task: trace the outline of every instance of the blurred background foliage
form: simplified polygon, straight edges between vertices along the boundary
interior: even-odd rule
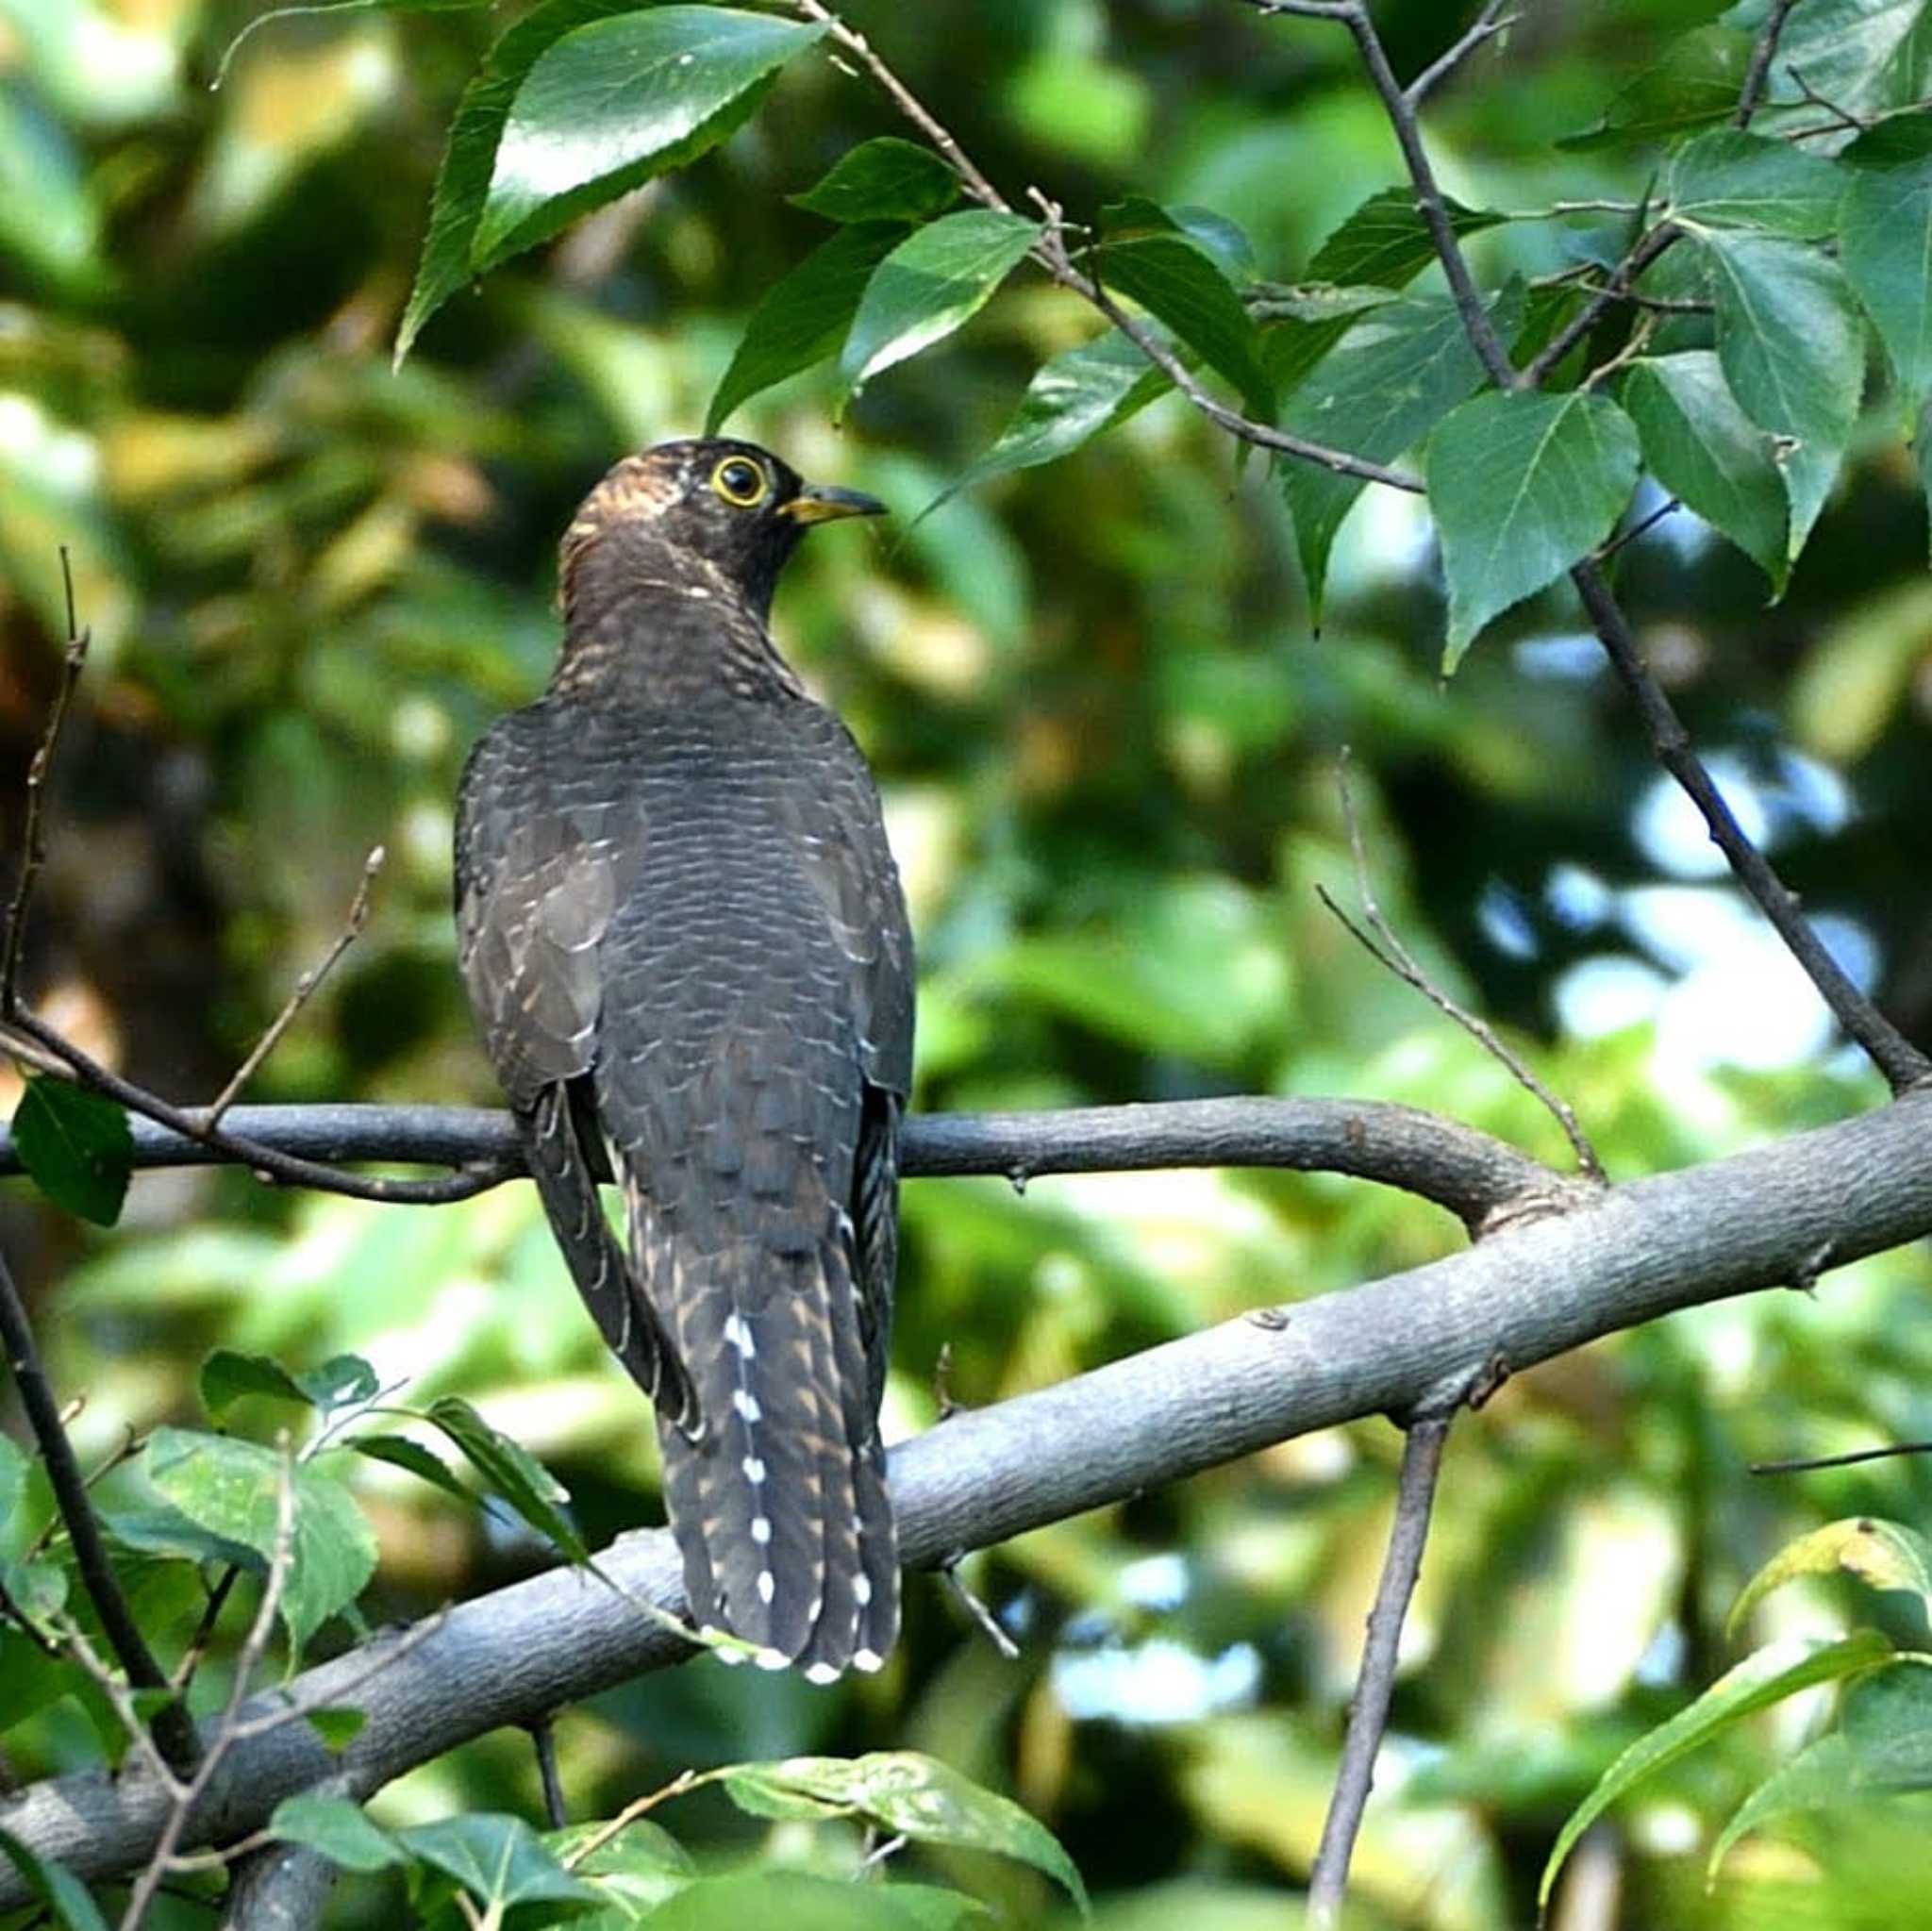
[[[80,1041],[177,1099],[209,1096],[340,924],[371,845],[390,848],[372,926],[258,1081],[253,1098],[492,1099],[457,990],[446,887],[455,774],[482,722],[541,688],[554,645],[553,545],[578,496],[619,452],[695,428],[750,306],[824,231],[783,201],[891,116],[831,59],[808,58],[718,154],[607,210],[449,306],[399,375],[389,359],[455,97],[508,12],[281,20],[210,77],[252,8],[208,0],[0,0],[0,785],[9,845],[63,631],[57,545],[68,544],[95,653],[59,779],[57,839],[29,961],[34,994]],[[1041,358],[1094,332],[1077,303],[1024,276],[958,339],[873,386],[835,434],[822,371],[766,396],[733,425],[903,511],[898,529],[818,538],[780,597],[781,636],[875,761],[923,944],[919,1105],[1011,1107],[1241,1091],[1376,1094],[1438,1108],[1559,1158],[1555,1129],[1490,1060],[1356,948],[1313,894],[1355,895],[1335,774],[1345,744],[1382,903],[1441,981],[1524,1039],[1624,1178],[1755,1143],[1879,1100],[1660,777],[1564,592],[1517,610],[1442,684],[1441,586],[1418,505],[1372,491],[1342,532],[1321,636],[1312,635],[1276,483],[1172,397],[1062,464],[1002,480],[910,522],[992,440]],[[1554,1828],[1618,1749],[1725,1664],[1722,1614],[1740,1581],[1791,1532],[1859,1509],[1924,1522],[1932,1473],[1911,1461],[1766,1483],[1750,1458],[1932,1435],[1922,1251],[1832,1273],[1819,1290],[1709,1308],[1521,1375],[1457,1433],[1358,1870],[1365,1924],[1469,1931],[1522,1924]],[[578,1815],[605,1814],[688,1763],[905,1743],[1015,1793],[1064,1837],[1112,1926],[1274,1924],[1315,1844],[1392,1491],[1396,1432],[1369,1421],[1032,1536],[967,1565],[1024,1647],[1008,1666],[924,1583],[889,1673],[833,1691],[704,1663],[614,1692],[558,1720],[564,1778]],[[123,1228],[95,1238],[11,1189],[0,1209],[88,1455],[192,1409],[194,1368],[215,1343],[310,1362],[354,1348],[421,1397],[460,1390],[559,1470],[594,1540],[657,1516],[653,1447],[634,1391],[581,1316],[526,1189],[419,1211],[270,1193],[237,1174],[139,1178]],[[1921,1040],[1932,1035],[1932,605],[1918,478],[1877,420],[1778,606],[1752,566],[1679,512],[1622,556],[1620,583],[1650,654],[1737,802],[1851,963]],[[1399,163],[1343,34],[1209,0],[855,0],[851,14],[1009,193],[1038,182],[1079,218],[1124,189],[1233,215],[1281,280]],[[1323,1177],[1195,1174],[911,1185],[889,1435],[928,1424],[942,1344],[957,1400],[991,1401],[1257,1305],[1340,1288],[1454,1248],[1449,1217],[1394,1194]],[[1558,1896],[1562,1926],[1904,1923],[1856,1883],[1899,1806],[1858,1839],[1749,1842],[1707,1898],[1700,1867],[1710,1831],[1808,1718],[1791,1710],[1678,1769],[1585,1846]],[[1627,165],[1553,148],[1688,22],[1682,0],[1543,0],[1429,114],[1445,187],[1476,205],[1640,193]],[[373,1465],[361,1479],[383,1547],[371,1620],[403,1619],[527,1567],[529,1542]],[[492,1736],[386,1792],[378,1816],[538,1806],[525,1740]],[[1472,9],[1393,0],[1375,8],[1399,71],[1422,66]],[[16,1733],[9,1772],[30,1777],[92,1754],[71,1703]],[[1486,269],[1550,273],[1587,234],[1557,224],[1482,237]],[[950,1870],[1025,1924],[1057,1909],[1041,1878],[976,1864]],[[697,1797],[670,1821],[707,1856],[727,1857],[763,1827]],[[1757,1633],[1842,1613],[1824,1584],[1768,1604]],[[778,1853],[844,1870],[852,1846],[777,1825]],[[393,1905],[375,1878],[341,1887],[341,1923],[372,1923]]]

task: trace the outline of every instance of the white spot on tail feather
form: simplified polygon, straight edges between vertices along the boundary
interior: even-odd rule
[[[749,1360],[756,1357],[756,1347],[752,1331],[747,1322],[740,1314],[734,1313],[725,1320],[723,1332],[724,1340],[737,1351],[743,1359]]]
[[[775,1591],[775,1580],[773,1573],[769,1568],[759,1571],[757,1580],[757,1590],[761,1602],[768,1606],[774,1602]]]
[[[867,1647],[855,1651],[851,1659],[854,1667],[868,1673],[878,1672],[883,1666],[884,1659],[875,1652]]]
[[[790,1667],[790,1659],[776,1649],[767,1647],[755,1651],[753,1659],[758,1668],[768,1671],[779,1671]]]
[[[745,1390],[741,1388],[733,1391],[732,1404],[735,1410],[748,1423],[757,1423],[761,1418],[761,1410],[756,1398]]]
[[[870,1605],[873,1594],[871,1577],[861,1574],[854,1578],[854,1594],[857,1604],[862,1607]]]
[[[813,1663],[807,1668],[804,1673],[808,1682],[821,1687],[832,1684],[838,1680],[841,1673],[837,1667],[823,1661]]]
[[[752,1519],[750,1529],[753,1541],[760,1545],[768,1544],[772,1538],[772,1523],[768,1517],[758,1516]]]
[[[743,1474],[747,1480],[755,1485],[762,1484],[767,1474],[767,1468],[763,1459],[756,1456],[748,1456],[743,1458],[741,1465]]]

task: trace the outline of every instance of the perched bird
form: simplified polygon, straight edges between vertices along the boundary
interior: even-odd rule
[[[656,1405],[667,1501],[695,1622],[745,1639],[769,1668],[799,1662],[816,1681],[881,1663],[897,1633],[899,1576],[878,1428],[896,1257],[897,1134],[910,1082],[914,959],[904,900],[869,767],[839,718],[810,699],[771,639],[767,612],[783,565],[813,524],[883,511],[873,497],[808,484],[769,452],[738,441],[670,441],[617,463],[586,499],[561,542],[562,653],[544,696],[491,724],[469,757],[458,795],[455,881],[460,966],[489,1056],[510,1099],[543,1206],[575,1283],[608,1343]],[[596,1189],[606,1172],[623,1190],[628,1244],[612,1234]]]

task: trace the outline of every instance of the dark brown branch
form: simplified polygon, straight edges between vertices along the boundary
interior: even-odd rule
[[[1686,729],[1663,690],[1645,666],[1627,623],[1596,565],[1585,562],[1571,573],[1591,624],[1649,734],[1657,760],[1692,800],[1736,877],[1783,940],[1847,1034],[1857,1042],[1898,1093],[1932,1077],[1932,1061],[1907,1041],[1845,974],[1803,914],[1798,902],[1742,829],[1706,767],[1694,753]]]
[[[1370,1614],[1357,1690],[1351,1703],[1341,1762],[1310,1877],[1309,1922],[1316,1931],[1334,1931],[1344,1901],[1350,1862],[1370,1792],[1392,1694],[1400,1636],[1420,1570],[1444,1448],[1455,1408],[1411,1420],[1407,1430],[1399,1477],[1397,1505],[1375,1600]]]
[[[1774,0],[1755,43],[1733,117],[1733,125],[1740,130],[1747,129],[1763,100],[1775,53],[1786,24],[1798,0]]]
[[[1045,1174],[1213,1166],[1248,1166],[1343,1174],[1402,1189],[1444,1207],[1474,1232],[1496,1213],[1524,1199],[1560,1193],[1567,1183],[1538,1160],[1499,1140],[1457,1122],[1391,1103],[1317,1098],[1241,1097],[1001,1114],[917,1114],[907,1119],[902,1144],[902,1171],[909,1177],[992,1174],[1019,1183]],[[451,1164],[478,1178],[470,1192],[523,1174],[522,1155],[510,1115],[485,1109],[340,1104],[236,1108],[232,1117],[248,1148],[273,1148],[280,1164],[368,1159]],[[224,1163],[233,1158],[221,1145],[138,1118],[132,1124],[137,1169]],[[0,1177],[24,1171],[8,1133],[0,1127]]]
[[[108,1643],[132,1686],[140,1690],[170,1690],[171,1686],[144,1640],[113,1572],[87,1489],[38,1353],[25,1306],[4,1256],[0,1256],[0,1338],[61,1518],[70,1538],[77,1570]],[[154,1715],[154,1740],[169,1767],[181,1776],[192,1773],[199,1758],[196,1740],[184,1706],[172,1698]]]
[[[1289,1438],[1371,1414],[1408,1414],[1493,1361],[1519,1370],[1675,1310],[1789,1281],[1826,1244],[1840,1264],[1932,1234],[1932,1091],[1704,1167],[1592,1191],[1576,1211],[1525,1219],[1447,1258],[1344,1291],[1237,1319],[992,1407],[962,1412],[892,1451],[891,1478],[906,1562],[917,1569],[1186,1476]],[[353,1703],[367,1722],[339,1758],[302,1723],[243,1727],[184,1836],[183,1846],[245,1838],[291,1792],[341,1773],[346,1793],[362,1799],[402,1773],[492,1728],[518,1726],[645,1671],[689,1660],[691,1648],[593,1576],[567,1568],[527,1579],[316,1668],[249,1706],[251,1714]],[[154,1848],[170,1800],[150,1769],[131,1768],[118,1778],[92,1770],[41,1784],[0,1805],[0,1827],[92,1879],[140,1867]],[[683,1608],[680,1558],[666,1533],[623,1536],[597,1560],[625,1590],[675,1614]],[[0,1911],[24,1902],[18,1875],[0,1867]]]

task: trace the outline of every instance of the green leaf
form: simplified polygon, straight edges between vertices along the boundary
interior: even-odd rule
[[[133,1140],[125,1113],[118,1104],[56,1076],[29,1076],[12,1120],[13,1144],[24,1167],[47,1197],[67,1211],[100,1225],[112,1225],[119,1217],[132,1170]]]
[[[960,194],[960,178],[947,163],[928,148],[893,137],[879,137],[848,151],[819,182],[805,192],[789,197],[794,206],[840,223],[895,222],[919,223],[944,211]]]
[[[752,312],[738,347],[708,410],[705,433],[711,434],[751,396],[836,353],[847,334],[874,272],[907,232],[903,223],[880,222],[849,225],[824,242],[764,294]]]
[[[1858,1677],[1846,1689],[1840,1725],[1865,1786],[1896,1791],[1932,1789],[1932,1656],[1903,1656]]]
[[[416,277],[396,339],[392,361],[399,368],[423,327],[450,296],[474,279],[473,244],[505,125],[525,78],[547,49],[580,25],[631,11],[636,0],[545,0],[496,40],[463,94],[448,138],[433,194],[430,223]]]
[[[47,1621],[64,1606],[68,1592],[67,1572],[55,1562],[0,1556],[0,1587],[15,1609],[36,1626],[43,1628]]]
[[[278,1840],[302,1845],[317,1852],[343,1870],[367,1873],[407,1862],[408,1855],[391,1834],[375,1823],[360,1806],[344,1797],[305,1791],[284,1799],[275,1806],[267,1827],[269,1836]]]
[[[1129,203],[1103,211],[1104,241],[1094,261],[1099,279],[1107,288],[1128,296],[1168,326],[1174,334],[1241,391],[1249,408],[1258,416],[1273,417],[1273,388],[1260,362],[1258,332],[1241,297],[1218,259],[1151,204]],[[1152,225],[1151,216],[1166,225]]]
[[[30,1890],[68,1931],[108,1931],[107,1922],[83,1884],[59,1862],[40,1855],[5,1829],[0,1829],[0,1852],[12,1863]]]
[[[308,1467],[289,1467],[283,1457],[260,1445],[192,1431],[160,1428],[150,1438],[144,1460],[149,1478],[165,1499],[204,1528],[246,1546],[272,1562],[275,1547],[285,1469],[293,1488],[292,1545],[280,1609],[293,1649],[299,1652],[321,1624],[351,1605],[375,1572],[377,1549],[370,1526],[347,1490],[337,1481]]]
[[[1856,1759],[1844,1735],[1835,1730],[1814,1740],[1758,1786],[1743,1801],[1714,1841],[1706,1865],[1706,1885],[1713,1885],[1729,1852],[1742,1838],[1776,1817],[1799,1810],[1827,1810],[1863,1798]]]
[[[200,1394],[206,1411],[218,1422],[236,1402],[250,1395],[282,1400],[327,1411],[366,1402],[376,1393],[378,1385],[374,1370],[359,1357],[346,1355],[334,1357],[318,1369],[295,1373],[269,1356],[217,1348],[205,1361],[200,1377]]]
[[[801,1814],[789,1806],[803,1802],[808,1814],[845,1814],[861,1816],[890,1834],[902,1834],[916,1841],[969,1847],[1015,1858],[1044,1872],[1066,1889],[1085,1915],[1088,1909],[1087,1892],[1078,1872],[1054,1835],[1021,1806],[979,1786],[933,1757],[910,1750],[869,1754],[856,1758],[808,1757],[733,1766],[724,1773],[724,1788],[741,1807],[761,1816],[782,1817]]]
[[[1696,136],[1674,155],[1666,172],[1662,215],[1712,225],[1748,227],[1804,240],[1831,232],[1846,185],[1846,173],[1828,159],[1807,153],[1788,141],[1724,127]]]
[[[425,1416],[462,1452],[495,1494],[573,1562],[583,1564],[589,1560],[588,1548],[567,1510],[568,1494],[558,1479],[520,1444],[491,1426],[465,1399],[446,1395],[434,1402]]]
[[[1914,32],[1923,25],[1923,0],[1805,0],[1786,20],[1770,79],[1769,96],[1774,102],[1795,103],[1802,98],[1793,70],[1823,98],[1851,112],[1905,106],[1918,101],[1924,89],[1909,61]],[[1744,0],[1723,16],[1724,25],[1755,35],[1766,19],[1767,0]]]
[[[1341,284],[1372,284],[1401,290],[1438,257],[1426,224],[1408,187],[1391,187],[1370,197],[1323,242],[1307,268],[1309,281]],[[1508,219],[1505,214],[1470,208],[1443,197],[1451,225],[1458,239],[1501,225]]]
[[[788,1872],[756,1872],[705,1878],[689,1885],[640,1921],[641,1931],[725,1931],[725,1927],[762,1927],[785,1931],[928,1931],[948,1922],[898,1901],[902,1890],[927,1889],[839,1881]]]
[[[1515,392],[1482,395],[1452,411],[1430,437],[1425,462],[1428,495],[1441,541],[1450,608],[1444,672],[1452,671],[1476,635],[1492,618],[1546,586],[1608,538],[1635,490],[1641,457],[1638,433],[1627,416],[1609,399],[1588,391],[1554,395]]]
[[[952,333],[981,308],[1037,239],[1040,225],[1014,214],[975,208],[941,218],[912,235],[885,257],[865,288],[839,365],[844,398],[855,396],[869,379]]]
[[[163,1559],[183,1560],[195,1563],[215,1562],[260,1573],[267,1568],[264,1556],[232,1538],[210,1532],[173,1507],[164,1505],[145,1509],[100,1511],[102,1523],[111,1539],[128,1550]]]
[[[1483,383],[1486,374],[1454,306],[1446,297],[1417,297],[1388,304],[1362,318],[1291,395],[1281,414],[1281,426],[1298,436],[1385,464],[1422,441],[1442,417]],[[1366,484],[1313,463],[1283,461],[1280,474],[1317,629],[1322,622],[1328,558],[1341,523]]]
[[[547,238],[580,215],[709,150],[748,118],[784,63],[825,34],[826,24],[791,22],[723,8],[668,4],[578,26],[541,53],[518,90],[496,149],[491,180],[471,245],[472,267],[484,270]]]
[[[1915,398],[1932,391],[1932,158],[1923,158],[1911,166],[1857,169],[1844,198],[1840,224],[1840,259],[1848,279],[1877,328],[1902,385]]]
[[[1278,396],[1289,396],[1363,315],[1399,300],[1394,291],[1378,287],[1324,287],[1307,289],[1272,289],[1251,310],[1264,325],[1259,355]]]
[[[991,447],[920,515],[927,514],[958,491],[996,475],[1058,460],[1098,434],[1123,423],[1173,386],[1165,374],[1151,363],[1132,341],[1115,330],[1052,358],[1036,372],[1018,408]]]
[[[1928,398],[1920,408],[1915,427],[1914,447],[1921,494],[1927,512],[1928,550],[1932,550],[1932,398]]]
[[[633,1820],[615,1837],[578,1859],[578,1848],[608,1827],[603,1822],[590,1822],[545,1834],[543,1840],[561,1864],[596,1891],[604,1906],[596,1921],[597,1931],[624,1931],[695,1879],[699,1873],[689,1853],[663,1828],[642,1818]]]
[[[403,1469],[462,1502],[474,1506],[477,1499],[443,1460],[431,1450],[407,1437],[389,1434],[357,1435],[343,1445],[367,1457]]]
[[[225,47],[210,86],[220,89],[241,46],[258,30],[274,23],[292,18],[356,12],[418,12],[471,10],[491,4],[491,0],[302,0],[302,4],[275,7],[247,22]]]
[[[1726,1623],[1726,1637],[1735,1638],[1756,1606],[1774,1590],[1798,1576],[1842,1572],[1857,1576],[1874,1589],[1911,1590],[1932,1611],[1932,1543],[1909,1526],[1878,1518],[1859,1517],[1832,1522],[1786,1544],[1752,1577],[1735,1602]]]
[[[0,1435],[0,1532],[4,1530],[25,1490],[28,1470],[27,1457],[8,1436]]]
[[[367,1725],[367,1713],[362,1709],[346,1706],[324,1706],[304,1710],[304,1718],[328,1750],[336,1754],[347,1748]]]
[[[1754,44],[1754,36],[1726,25],[1706,25],[1672,42],[1660,60],[1617,92],[1595,127],[1557,142],[1559,149],[1581,150],[1614,144],[1632,144],[1727,119],[1736,108]]]
[[[1773,438],[1745,416],[1731,394],[1715,352],[1697,350],[1632,361],[1619,381],[1618,400],[1638,428],[1646,466],[1663,487],[1754,559],[1781,592],[1789,571],[1787,493]]]
[[[1546,1906],[1555,1879],[1567,1855],[1598,1816],[1636,1786],[1757,1711],[1814,1685],[1857,1674],[1892,1656],[1891,1646],[1874,1631],[1863,1631],[1833,1643],[1808,1638],[1787,1638],[1766,1646],[1733,1668],[1682,1711],[1626,1749],[1607,1769],[1590,1794],[1564,1823],[1544,1868],[1539,1887],[1539,1904]]]
[[[1785,239],[1739,231],[1700,231],[1702,250],[1712,270],[1718,351],[1731,392],[1754,422],[1802,445],[1802,463],[1783,458],[1791,508],[1787,554],[1795,558],[1824,504],[1858,412],[1865,365],[1864,332],[1852,293],[1840,267],[1818,250]]]
[[[517,1905],[533,1902],[597,1902],[597,1892],[568,1872],[523,1819],[508,1814],[474,1812],[399,1831],[394,1837],[407,1852],[446,1873],[487,1907],[492,1919]]]

